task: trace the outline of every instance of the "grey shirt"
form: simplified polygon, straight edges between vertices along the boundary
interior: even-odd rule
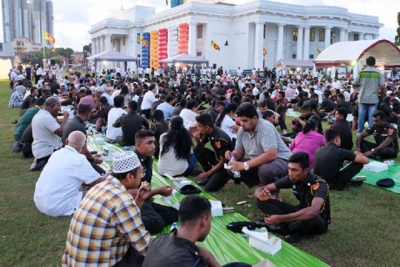
[[[292,153],[282,140],[279,134],[273,125],[269,122],[265,120],[259,118],[253,136],[248,132],[244,131],[242,127],[239,130],[237,134],[237,139],[235,149],[240,151],[244,151],[249,157],[251,159],[258,157],[268,149],[273,148],[277,149],[277,157],[286,160],[290,157]]]
[[[359,96],[359,103],[364,104],[377,104],[379,101],[378,96],[379,90],[379,86],[384,84],[384,79],[382,74],[374,67],[369,66],[362,70],[356,78],[353,84],[358,84],[361,86]]]

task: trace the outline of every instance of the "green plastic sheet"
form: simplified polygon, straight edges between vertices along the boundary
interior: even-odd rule
[[[293,267],[304,266],[329,266],[320,260],[297,248],[283,241],[282,242],[282,249],[273,256],[260,251],[249,246],[248,239],[244,238],[242,233],[234,233],[226,229],[226,225],[232,222],[239,221],[249,221],[246,217],[236,212],[232,213],[226,214],[220,217],[214,217],[212,220],[212,225],[210,233],[204,242],[199,242],[200,245],[210,251],[215,257],[220,264],[224,264],[232,262],[244,262],[250,264],[255,264],[265,259],[269,260],[277,266]],[[174,185],[170,179],[163,177],[155,171],[157,163],[156,159],[153,163],[153,168],[152,187],[157,188],[166,185]],[[93,138],[89,135],[88,140],[88,145],[90,150],[102,151],[103,146],[95,143]],[[171,204],[180,202],[185,196],[178,193],[170,197]],[[101,166],[106,170],[110,169],[111,162],[103,162]],[[166,226],[160,234],[169,233],[171,226]],[[203,191],[200,194],[209,199],[216,199]],[[114,151],[121,152],[124,151],[120,146],[114,145]],[[158,197],[155,201],[162,204],[168,205]],[[179,188],[173,187],[178,191]]]
[[[366,180],[364,182],[370,185],[389,191],[396,193],[400,193],[400,175],[399,177],[400,169],[400,164],[395,163],[395,165],[389,165],[387,171],[379,172],[374,172],[363,170],[357,175],[361,175],[366,176]],[[392,187],[388,187],[388,188],[377,186],[376,183],[379,180],[384,178],[391,178],[395,181],[395,185]]]

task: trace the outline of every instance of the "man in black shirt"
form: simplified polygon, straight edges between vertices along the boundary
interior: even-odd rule
[[[309,167],[309,157],[307,153],[299,152],[292,155],[288,161],[288,167],[289,175],[280,179],[274,183],[257,188],[254,195],[257,199],[256,203],[258,207],[266,216],[264,222],[259,222],[260,226],[265,226],[270,231],[274,231],[285,235],[285,241],[290,242],[296,242],[314,235],[326,233],[330,219],[330,210],[329,187],[326,181],[310,172]],[[290,187],[301,205],[296,206],[283,202],[274,198],[269,192]]]
[[[311,112],[311,107],[308,105],[304,105],[301,107],[301,111],[302,115],[299,117],[297,117],[290,121],[290,124],[294,134],[295,135],[300,132],[301,132],[306,123],[308,119],[313,119],[317,122],[318,132],[322,134],[323,132],[322,125],[320,119],[320,117],[316,114]]]
[[[320,107],[317,110],[317,114],[321,117],[319,118],[323,118],[326,116],[332,114],[335,109],[335,104],[330,100],[328,95],[327,94],[323,94],[322,96],[322,100],[323,100]],[[321,112],[321,109],[324,109],[324,112]]]
[[[152,189],[150,196],[144,203],[141,209],[141,213],[142,221],[148,231],[153,234],[161,232],[165,225],[169,225],[178,220],[178,213],[176,209],[152,202],[152,197],[159,194],[165,197],[172,195],[172,186],[164,186],[157,189]],[[143,169],[143,175],[142,182],[146,181],[151,185],[152,175],[152,168],[153,162],[152,157],[155,152],[155,140],[154,135],[151,131],[141,130],[135,134],[135,152],[141,162]],[[132,194],[135,195],[138,189],[136,189]]]
[[[122,140],[120,141],[116,139],[116,141],[124,146],[135,146],[135,136],[137,132],[143,129],[149,129],[149,124],[147,120],[141,116],[138,115],[136,111],[138,106],[135,101],[130,101],[128,104],[128,113],[121,116],[114,122],[113,127],[122,127]]]
[[[194,137],[198,145],[194,149],[194,155],[204,170],[205,171],[198,176],[202,182],[198,183],[205,186],[205,190],[210,192],[217,191],[224,187],[224,186],[230,178],[227,172],[224,168],[224,163],[228,162],[225,158],[225,151],[233,151],[234,147],[230,137],[222,130],[214,125],[213,119],[210,114],[204,113],[196,117],[199,132]],[[214,151],[205,147],[206,142],[210,142],[211,145]]]
[[[338,94],[337,97],[337,102],[336,109],[340,108],[344,108],[347,112],[350,112],[350,102],[345,101],[345,98],[343,94]]]
[[[340,134],[341,143],[340,147],[341,147],[347,150],[351,151],[353,147],[353,140],[351,128],[350,124],[346,119],[348,114],[346,109],[342,107],[336,109],[335,114],[335,124],[334,124],[329,128],[338,131]]]
[[[303,105],[309,105],[311,107],[311,111],[314,112],[316,112],[318,108],[318,101],[319,97],[316,93],[312,95],[311,98],[306,101],[305,101]]]
[[[203,242],[210,232],[212,218],[210,201],[203,197],[198,195],[190,195],[183,199],[179,208],[179,212],[180,228],[174,229],[170,233],[159,236],[153,241],[147,253],[142,267],[159,267],[163,266],[184,267],[194,266],[201,267],[207,267],[220,266],[212,254],[200,246],[196,245],[196,242]],[[251,267],[250,265],[242,263],[228,264],[232,267]]]
[[[325,146],[319,148],[316,152],[314,158],[314,172],[315,174],[324,178],[332,189],[343,190],[355,175],[360,172],[364,165],[369,163],[368,158],[357,152],[354,153],[348,150],[341,148],[341,137],[339,132],[335,130],[330,129],[326,131],[325,136],[327,143]],[[349,162],[353,162],[346,167],[347,168],[341,169]],[[360,185],[356,181],[353,185]]]
[[[388,159],[397,157],[398,150],[397,129],[385,120],[385,115],[383,111],[377,111],[373,116],[374,125],[370,128],[369,128],[360,135],[358,137],[356,143],[358,152],[363,153],[367,157],[371,157],[380,160]],[[376,143],[373,143],[363,139],[367,137],[372,134]]]
[[[32,87],[30,91],[30,95],[29,95],[24,99],[21,109],[22,111],[27,109],[29,108],[31,104],[31,100],[37,97],[38,95],[38,89],[36,87]]]

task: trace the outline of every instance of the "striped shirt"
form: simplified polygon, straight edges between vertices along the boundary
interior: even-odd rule
[[[377,104],[379,101],[378,96],[379,90],[379,86],[384,84],[384,79],[382,74],[374,67],[369,66],[362,70],[356,78],[353,84],[358,84],[361,86],[359,96],[359,103],[364,104]]]
[[[62,266],[97,266],[112,266],[119,262],[125,255],[131,244],[141,255],[145,255],[150,244],[153,239],[145,229],[141,219],[140,212],[133,198],[126,190],[119,180],[110,176],[107,180],[94,186],[86,195],[80,204],[71,221],[66,243],[66,249],[62,259]]]

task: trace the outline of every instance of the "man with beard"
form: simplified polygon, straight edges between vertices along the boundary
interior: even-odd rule
[[[279,134],[273,125],[268,121],[259,118],[256,108],[250,103],[243,103],[238,108],[236,113],[242,126],[237,133],[237,139],[234,151],[226,151],[225,158],[231,161],[230,166],[232,171],[240,171],[240,179],[250,188],[257,185],[262,184],[266,185],[277,181],[281,178],[287,175],[287,161],[292,153],[282,140]],[[243,158],[246,153],[249,158]],[[272,193],[278,195],[278,190]]]

